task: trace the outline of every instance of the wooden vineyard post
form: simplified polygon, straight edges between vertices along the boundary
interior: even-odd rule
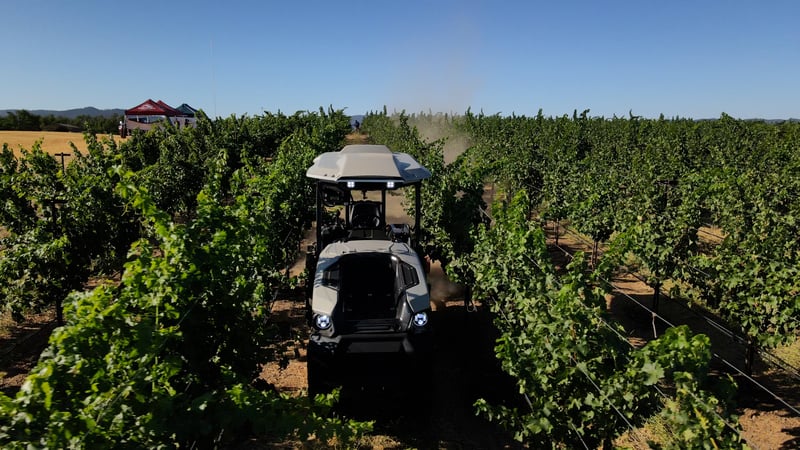
[[[744,370],[747,375],[750,376],[752,375],[754,362],[756,354],[756,344],[755,340],[752,336],[748,336],[747,341],[745,352],[745,365]]]
[[[559,244],[559,221],[557,218],[554,222],[554,229],[555,241],[555,245],[558,246]]]

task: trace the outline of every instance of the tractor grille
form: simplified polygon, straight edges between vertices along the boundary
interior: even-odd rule
[[[346,321],[346,329],[342,331],[346,334],[369,333],[382,333],[399,331],[399,322],[395,317],[390,319],[371,319]]]
[[[339,299],[345,320],[350,321],[392,320],[396,317],[399,298],[397,294],[396,265],[390,254],[381,253],[367,253],[342,256],[339,262],[340,279]]]

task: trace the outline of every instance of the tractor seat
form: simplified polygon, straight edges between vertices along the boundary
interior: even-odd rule
[[[353,228],[360,229],[378,229],[382,227],[380,215],[380,203],[369,201],[354,203],[351,210],[351,223]]]

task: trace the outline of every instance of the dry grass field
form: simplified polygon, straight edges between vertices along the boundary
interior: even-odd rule
[[[87,152],[87,146],[82,133],[43,131],[0,131],[0,145],[6,144],[19,156],[19,149],[30,149],[36,141],[41,140],[42,149],[51,154],[58,153],[72,153],[71,142],[81,151]],[[111,137],[118,142],[123,140],[117,135],[106,135]]]

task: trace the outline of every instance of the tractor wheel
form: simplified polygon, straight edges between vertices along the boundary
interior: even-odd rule
[[[307,361],[307,367],[308,389],[309,396],[313,397],[319,394],[325,394],[331,392],[332,388],[327,379],[325,372],[325,368],[317,361],[310,356]]]

